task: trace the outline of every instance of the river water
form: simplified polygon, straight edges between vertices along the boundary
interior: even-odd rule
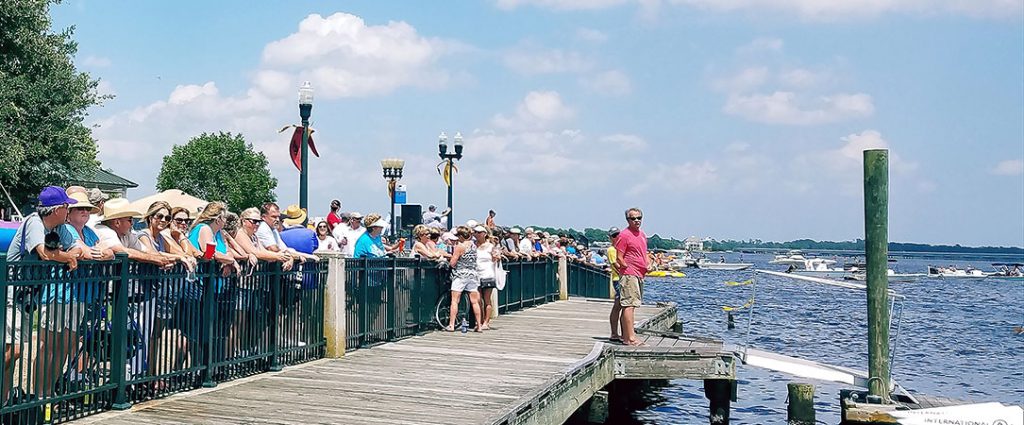
[[[1000,280],[924,279],[909,283],[891,282],[890,288],[905,296],[903,316],[893,369],[893,378],[911,392],[980,402],[995,401],[1010,404],[1024,404],[1024,335],[1015,335],[1012,327],[1024,325],[1024,283]],[[756,276],[757,296],[748,343],[755,348],[865,371],[867,363],[866,294],[861,290],[840,288],[760,274]],[[736,329],[728,330],[722,306],[740,306],[750,298],[751,286],[726,286],[724,282],[756,278],[752,270],[734,272],[687,269],[683,279],[647,279],[644,302],[676,301],[684,333],[719,338],[734,344],[744,344],[747,332],[747,312],[736,314]],[[811,382],[816,384],[816,409],[818,421],[828,424],[840,423],[839,390],[850,386],[828,382],[817,382],[747,366],[738,366],[738,401],[733,403],[732,420],[733,424],[785,424],[786,416],[787,382]],[[634,412],[630,418],[614,418],[614,423],[653,424],[706,424],[708,412],[701,381],[678,380],[647,393],[649,408]],[[889,265],[899,273],[924,273],[928,264],[974,266],[986,271],[993,268],[984,261],[901,259]],[[781,266],[767,264],[771,256],[743,254],[742,259],[762,269],[782,270]],[[725,254],[727,261],[738,261],[742,254]]]

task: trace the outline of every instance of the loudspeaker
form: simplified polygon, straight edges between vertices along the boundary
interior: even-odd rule
[[[401,228],[406,229],[410,229],[417,225],[422,224],[422,208],[420,204],[402,204],[400,212],[401,216]]]

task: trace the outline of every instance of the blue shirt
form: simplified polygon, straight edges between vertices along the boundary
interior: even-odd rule
[[[60,237],[63,251],[70,250],[80,238],[76,229],[70,224],[66,223],[58,227],[57,231]],[[95,247],[99,241],[99,237],[91,227],[85,226],[82,231],[84,238],[83,243],[89,247]]]
[[[200,230],[204,227],[210,227],[206,224],[202,223],[195,226],[190,233],[189,240],[193,246],[201,252],[205,252],[205,246],[200,246],[199,238]],[[216,244],[215,251],[227,255],[227,246],[221,232],[216,232],[214,235],[214,239]]]
[[[358,239],[355,246],[354,255],[355,258],[378,258],[383,257],[386,253],[381,236],[372,237],[369,232],[366,232]]]
[[[566,252],[571,255],[575,255],[577,254],[577,250],[574,247],[570,246],[566,248]]]
[[[295,250],[301,253],[312,254],[319,246],[319,241],[314,231],[305,227],[300,226],[287,228],[280,233],[280,237],[286,246]]]

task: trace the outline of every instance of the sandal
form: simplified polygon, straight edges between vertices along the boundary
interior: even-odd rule
[[[442,329],[442,330],[446,332],[454,332],[454,327],[452,326],[447,326]]]

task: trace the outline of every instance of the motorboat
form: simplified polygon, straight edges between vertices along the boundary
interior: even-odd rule
[[[1018,263],[993,263],[992,265],[999,268],[996,272],[988,274],[988,278],[995,279],[1018,281],[1024,281],[1024,271],[1022,271],[1024,264]]]
[[[647,278],[686,278],[686,273],[681,271],[671,270],[651,270],[647,272]]]
[[[989,277],[990,273],[986,273],[981,270],[970,267],[966,269],[959,269],[955,266],[945,267],[939,267],[929,266],[928,271],[928,277],[949,278],[977,278],[981,279]]]
[[[837,261],[828,259],[812,258],[806,259],[801,264],[790,264],[789,269],[785,272],[809,276],[830,279],[845,279],[850,277],[860,269],[845,269],[832,267]]]
[[[729,263],[724,261],[724,259],[717,262],[709,261],[706,259],[701,259],[696,262],[696,267],[703,270],[712,270],[733,271],[746,270],[754,265],[751,263]]]
[[[797,250],[792,250],[783,255],[776,255],[773,259],[769,261],[769,264],[790,265],[799,267],[803,266],[807,258],[802,255],[801,251]]]

